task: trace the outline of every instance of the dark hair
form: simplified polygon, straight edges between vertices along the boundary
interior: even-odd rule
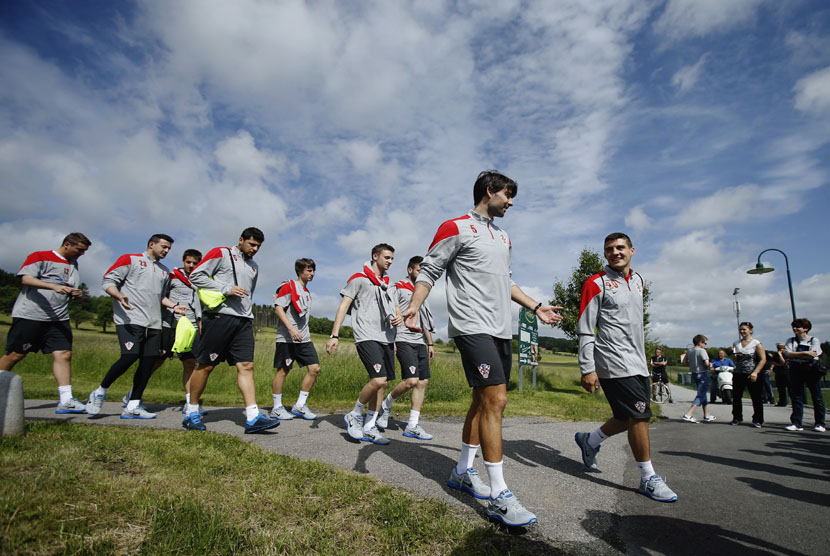
[[[396,250],[390,245],[385,243],[381,243],[376,245],[372,248],[371,253],[372,257],[380,253],[385,250],[391,251],[393,254]]]
[[[424,257],[420,256],[413,256],[408,262],[407,268],[414,268],[416,264],[417,265],[420,265],[421,263],[424,259]]]
[[[708,341],[707,337],[701,334],[699,334],[694,336],[693,340],[693,344],[696,345],[702,342]]]
[[[182,261],[187,258],[190,257],[197,258],[195,259],[201,260],[202,258],[202,253],[199,251],[195,249],[188,249],[186,250],[185,250],[182,257]]]
[[[73,245],[78,244],[83,244],[87,246],[91,246],[91,241],[82,233],[78,232],[74,232],[67,235],[62,241],[62,245],[68,242]]]
[[[809,333],[812,327],[811,321],[805,318],[798,318],[793,320],[791,324],[792,327],[806,328]]]
[[[248,227],[241,232],[241,238],[244,240],[252,239],[260,243],[264,242],[265,237],[262,231],[255,227]]]
[[[662,354],[663,349],[662,351],[662,348],[658,347],[656,349],[655,347],[655,352],[658,351],[660,351]]]
[[[150,237],[148,241],[148,245],[151,243],[158,243],[162,240],[169,242],[171,244],[175,243],[172,237],[166,234],[155,234]]]
[[[628,246],[631,247],[633,246],[630,238],[627,234],[620,232],[615,232],[607,235],[602,245],[606,245],[609,241],[613,241],[619,239],[625,240]]]
[[[745,321],[740,323],[739,324],[739,328],[742,326],[747,326],[749,329],[754,331],[754,328],[751,322]]]
[[[489,190],[493,194],[507,188],[507,195],[512,198],[516,196],[518,185],[515,181],[494,170],[487,170],[481,172],[476,179],[473,192],[474,204],[477,205],[485,195],[485,192]]]
[[[312,258],[300,258],[295,261],[295,266],[294,266],[296,274],[299,276],[306,268],[310,267],[314,270],[316,270],[316,265]]]

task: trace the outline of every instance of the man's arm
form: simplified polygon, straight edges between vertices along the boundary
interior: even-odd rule
[[[596,282],[596,277],[590,277],[583,285],[580,307],[580,311],[577,323],[577,332],[579,340],[578,363],[582,375],[581,384],[586,391],[592,392],[600,385],[596,372],[594,356],[595,340],[595,333],[598,320],[601,298],[601,289]]]
[[[335,336],[339,336],[340,328],[353,301],[353,298],[344,295],[337,310],[331,333],[331,337],[326,344],[326,351],[328,354],[332,354],[336,352],[339,344],[339,339]]]
[[[224,248],[218,247],[210,250],[191,274],[189,278],[192,284],[201,289],[216,290],[227,296],[245,297],[250,293],[245,289],[233,284],[224,285],[216,281],[213,277],[219,269],[223,261],[225,252],[229,251]]]
[[[125,310],[131,310],[134,308],[129,305],[128,297],[123,295],[120,291],[121,286],[127,278],[131,267],[132,261],[130,255],[122,255],[105,274],[102,280],[102,287],[106,293],[118,301]]]
[[[286,313],[285,309],[279,305],[275,305],[275,313],[280,322],[283,324],[288,331],[292,339],[297,342],[301,342],[303,338],[302,334],[289,320]]]
[[[535,311],[538,318],[545,324],[553,324],[562,320],[563,316],[555,311],[560,311],[564,308],[560,307],[547,305],[543,305]],[[535,300],[523,292],[519,286],[514,284],[511,288],[511,299],[520,305],[532,311],[540,304]]]
[[[21,285],[28,287],[39,289],[46,289],[54,291],[59,294],[70,295],[74,297],[79,297],[83,294],[81,290],[67,285],[47,282],[39,279],[34,276],[26,274],[20,276]]]
[[[430,332],[427,328],[424,328],[424,335],[427,346],[428,356],[431,361],[434,357],[434,344],[432,336]]]
[[[419,332],[422,330],[419,326],[419,311],[421,306],[428,296],[433,286],[429,283],[418,281],[415,285],[415,289],[413,294],[410,299],[409,306],[402,314],[405,326],[411,330]]]

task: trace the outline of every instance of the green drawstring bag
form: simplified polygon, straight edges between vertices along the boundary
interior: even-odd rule
[[[198,295],[201,302],[209,309],[213,309],[224,303],[227,297],[218,290],[202,289],[198,289]]]
[[[188,318],[183,316],[177,322],[175,333],[175,340],[172,349],[173,353],[186,353],[191,351],[196,335],[196,327],[192,324]]]

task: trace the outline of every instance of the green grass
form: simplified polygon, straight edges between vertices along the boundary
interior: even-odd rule
[[[603,420],[610,415],[605,397],[586,393],[582,390],[576,357],[572,355],[545,353],[537,371],[537,390],[531,388],[531,370],[525,370],[524,392],[518,393],[518,366],[514,358],[509,398],[505,416],[536,416],[557,420]],[[337,354],[330,356],[325,353],[326,336],[314,335],[312,339],[320,356],[322,370],[308,403],[314,409],[333,411],[351,409],[358,393],[367,380],[367,374],[356,353],[353,342],[342,340]],[[105,334],[87,325],[80,330],[74,330],[73,361],[73,391],[80,400],[99,385],[107,370],[120,357],[119,348],[114,331]],[[465,378],[459,355],[446,346],[440,346],[431,367],[432,374],[423,411],[425,415],[464,416],[470,404],[470,390]],[[51,369],[51,357],[32,353],[13,369],[23,378],[25,397],[35,399],[53,399],[57,397],[56,387]],[[274,329],[265,329],[256,334],[255,375],[258,404],[264,407],[272,406],[271,394],[275,333]],[[152,402],[176,404],[184,401],[184,391],[181,382],[181,363],[177,360],[169,360],[151,378],[144,397]],[[223,363],[213,371],[201,402],[209,406],[226,406],[241,405],[242,401],[236,385],[236,371]],[[295,369],[288,376],[284,389],[285,402],[289,404],[296,398],[304,371]],[[109,399],[118,399],[131,388],[132,368],[114,384],[108,395]],[[10,322],[10,317],[0,317],[0,341],[4,344]]]
[[[336,469],[331,466],[278,455],[230,436],[212,433],[194,435],[183,432],[71,424],[63,422],[29,422],[25,437],[0,438],[0,551],[4,554],[115,554],[138,553],[143,555],[224,554],[459,554],[535,554],[540,550],[541,541],[505,533],[481,520],[436,500],[422,499],[368,477]]]

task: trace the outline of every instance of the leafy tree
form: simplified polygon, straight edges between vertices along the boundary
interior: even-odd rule
[[[572,273],[567,283],[557,280],[554,284],[554,297],[549,303],[555,306],[563,306],[562,313],[563,319],[558,325],[569,339],[578,340],[577,330],[582,288],[585,281],[593,275],[602,271],[604,267],[603,259],[601,254],[588,248],[584,248],[579,255],[578,265],[572,269]],[[644,292],[644,325],[647,329],[649,322],[648,306],[650,301],[650,284],[646,281]],[[657,340],[647,336],[647,344],[657,345]]]
[[[10,314],[15,301],[20,290],[20,280],[15,274],[0,270],[0,312]]]
[[[90,297],[88,288],[85,283],[81,283],[79,288],[82,292],[82,297],[70,298],[69,303],[70,320],[74,323],[76,330],[84,322],[92,321],[96,316],[99,298]]]
[[[102,297],[98,298],[96,318],[93,324],[101,327],[103,332],[106,332],[108,324],[112,323],[113,315],[113,302],[112,298],[108,296],[109,297]]]
[[[447,342],[447,346],[451,347],[453,352],[454,354],[455,352],[457,347],[455,342],[454,339],[451,339]]]
[[[434,338],[434,344],[437,345],[443,345],[444,343],[442,339],[440,338]]]

